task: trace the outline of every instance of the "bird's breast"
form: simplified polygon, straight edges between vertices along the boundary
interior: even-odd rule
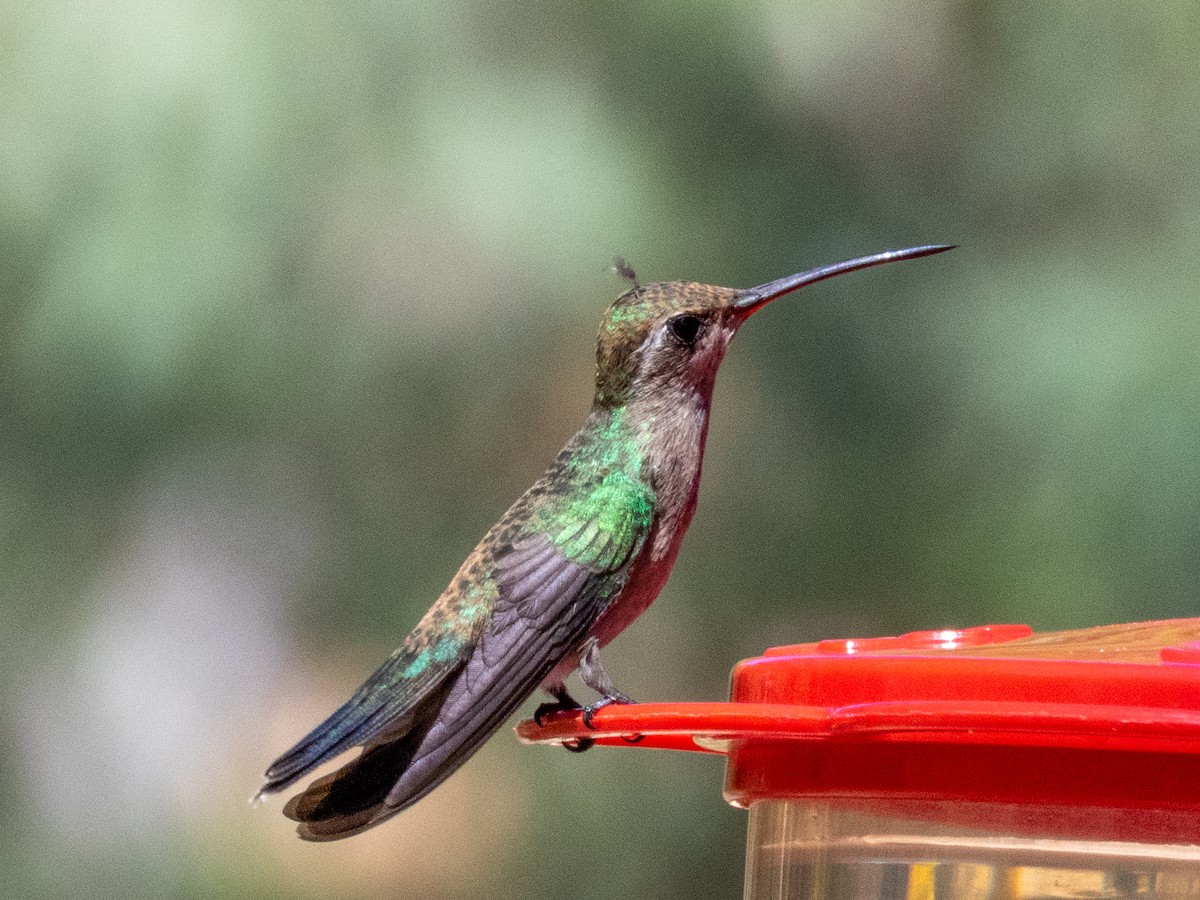
[[[669,578],[686,532],[696,508],[707,426],[707,409],[690,410],[686,421],[677,423],[665,439],[660,440],[650,458],[655,495],[655,511],[650,532],[631,568],[624,588],[597,620],[590,633],[603,645],[612,639],[646,610],[657,596]]]

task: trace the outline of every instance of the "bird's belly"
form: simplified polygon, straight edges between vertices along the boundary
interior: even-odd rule
[[[608,643],[643,613],[657,597],[670,576],[684,537],[696,508],[696,489],[699,473],[697,469],[692,478],[691,490],[685,500],[659,518],[647,538],[647,546],[632,567],[625,586],[618,596],[598,618],[588,634],[597,638],[602,646]]]
[[[629,581],[619,595],[597,620],[590,631],[590,636],[596,637],[602,646],[608,643],[642,614],[656,598],[668,579],[674,559],[673,555],[666,565],[661,564],[631,573]]]

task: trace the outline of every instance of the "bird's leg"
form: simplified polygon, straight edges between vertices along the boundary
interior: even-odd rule
[[[592,719],[598,710],[613,703],[630,704],[636,702],[615,688],[610,677],[601,665],[598,640],[593,636],[584,644],[580,654],[579,671],[582,682],[601,695],[599,700],[583,708],[583,722],[589,728],[593,728]]]
[[[549,702],[539,705],[535,711],[533,717],[535,722],[539,727],[543,725],[544,718],[558,712],[565,711],[572,711],[581,709],[582,705],[571,696],[562,682],[545,688],[549,694],[555,698],[555,702]]]

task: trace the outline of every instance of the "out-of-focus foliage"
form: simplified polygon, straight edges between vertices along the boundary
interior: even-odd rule
[[[1015,620],[1043,629],[1196,613],[1200,565],[1200,18],[1193,3],[784,2],[245,2],[6,3],[0,35],[0,599],[0,776],[8,825],[0,834],[6,897],[729,897],[740,882],[743,815],[722,805],[718,760],[607,749],[580,756],[520,747],[506,731],[428,801],[376,831],[334,846],[301,845],[277,811],[244,808],[264,765],[330,709],[402,638],[479,536],[548,461],[587,409],[596,321],[621,284],[603,269],[620,252],[649,280],[680,277],[742,286],[863,252],[932,241],[960,242],[955,254],[848,276],[772,306],[737,338],[718,389],[700,510],[672,581],[654,609],[605,656],[623,688],[646,700],[722,698],[732,663],[781,642]]]

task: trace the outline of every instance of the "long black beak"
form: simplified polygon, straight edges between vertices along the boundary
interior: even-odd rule
[[[816,268],[800,273],[783,277],[759,286],[742,291],[731,306],[744,312],[747,316],[762,306],[777,298],[807,285],[853,271],[891,262],[928,256],[953,249],[958,245],[939,244],[915,247],[901,250],[887,251]]]

